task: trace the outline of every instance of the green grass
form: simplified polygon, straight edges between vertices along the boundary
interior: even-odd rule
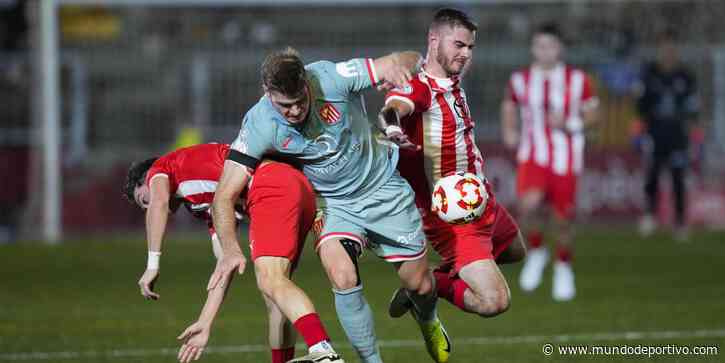
[[[12,353],[45,352],[81,352],[79,357],[64,359],[52,356],[38,362],[174,362],[174,356],[158,354],[160,348],[177,348],[176,336],[196,318],[206,293],[204,289],[213,265],[210,245],[201,234],[166,241],[158,290],[163,297],[152,303],[141,298],[136,283],[146,265],[143,235],[139,234],[101,239],[69,241],[56,247],[30,243],[0,246],[0,361],[10,361]],[[454,352],[450,362],[537,362],[556,361],[619,362],[639,360],[643,357],[565,357],[555,354],[549,358],[541,353],[543,340],[533,336],[585,335],[602,333],[725,330],[725,233],[695,233],[689,244],[676,243],[664,234],[644,241],[626,230],[590,228],[581,232],[577,241],[575,267],[579,296],[571,303],[553,303],[550,297],[551,272],[549,268],[543,285],[532,294],[523,294],[516,285],[520,265],[505,266],[503,270],[511,286],[513,303],[510,310],[497,318],[483,319],[459,311],[443,300],[439,305],[440,315],[454,341]],[[250,274],[237,279],[215,326],[210,345],[218,347],[266,344],[266,319],[264,306]],[[378,337],[382,340],[419,340],[419,334],[412,318],[392,319],[385,314],[389,297],[398,284],[391,267],[367,253],[361,266],[366,295],[375,313]],[[317,259],[308,245],[295,279],[312,297],[334,341],[349,362],[357,362],[336,319],[331,291]],[[585,345],[719,345],[720,355],[707,357],[659,356],[654,361],[725,361],[725,337],[658,337],[627,341],[617,338],[605,341],[574,337],[570,344]],[[383,347],[385,362],[430,362],[421,342],[421,346]],[[208,354],[201,359],[205,362],[269,362],[266,351]],[[455,344],[456,340],[474,337],[496,338],[525,337],[530,340],[501,341],[494,344]],[[111,356],[113,349],[140,350],[139,355]]]

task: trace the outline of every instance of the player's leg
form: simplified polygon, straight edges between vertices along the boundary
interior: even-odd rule
[[[395,294],[390,307],[391,316],[402,316],[410,305],[413,316],[419,325],[429,353],[436,362],[446,362],[451,351],[450,341],[436,313],[437,294],[435,288],[435,282],[430,271],[426,256],[426,243],[420,214],[415,205],[413,190],[403,178],[396,174],[383,186],[365,200],[365,218],[359,222],[365,228],[370,239],[377,243],[371,248],[376,255],[394,264],[403,285]]]
[[[523,239],[516,223],[503,206],[492,204],[480,219],[467,225],[453,226],[454,235],[447,239],[446,249],[439,243],[435,244],[445,257],[452,250],[453,256],[444,260],[447,264],[434,272],[438,288],[438,294],[464,311],[478,314],[484,317],[490,317],[505,312],[510,304],[510,292],[506,281],[496,265],[500,261],[513,262],[522,260],[526,252]]]
[[[362,237],[352,237],[358,241],[352,240],[350,236],[345,237],[331,233],[323,236],[318,245],[318,254],[333,288],[336,311],[340,322],[349,340],[362,362],[369,363],[383,362],[377,345],[372,311],[363,294],[363,286],[358,273],[357,260],[361,251],[359,245],[362,241]],[[332,218],[328,217],[325,225],[329,227]],[[332,221],[333,225],[341,225]]]
[[[680,241],[686,241],[689,239],[689,235],[686,223],[686,191],[685,182],[686,170],[688,163],[688,158],[685,150],[678,150],[673,152],[670,159],[670,166],[671,170],[675,212],[675,238]]]
[[[655,230],[657,226],[656,217],[658,206],[659,176],[661,169],[666,158],[662,153],[652,153],[646,157],[645,163],[647,167],[644,188],[646,200],[645,212],[639,222],[639,231],[640,235],[647,237],[651,235]]]
[[[285,363],[294,358],[296,336],[289,320],[274,302],[262,293],[268,312],[268,325],[269,343],[271,350],[272,363]]]
[[[265,297],[272,301],[284,315],[289,319],[308,345],[310,354],[305,359],[312,357],[320,358],[319,362],[342,362],[330,344],[330,339],[310,299],[290,278],[304,244],[304,238],[313,224],[316,209],[314,195],[310,187],[302,180],[294,178],[288,168],[265,166],[257,170],[255,181],[248,194],[248,207],[250,218],[250,233],[251,247],[258,287]]]
[[[548,170],[531,162],[519,164],[517,177],[518,211],[518,219],[522,226],[526,226],[525,237],[528,242],[529,250],[519,278],[520,287],[525,291],[532,291],[540,285],[544,269],[549,261],[549,254],[543,243],[543,232],[536,212],[540,209],[545,199],[548,174]]]
[[[576,293],[572,263],[573,258],[574,236],[575,232],[573,226],[573,222],[575,215],[575,205],[577,176],[573,175],[563,175],[565,176],[554,175],[552,187],[552,204],[557,237],[552,290],[552,296],[555,301],[567,301],[573,299]]]

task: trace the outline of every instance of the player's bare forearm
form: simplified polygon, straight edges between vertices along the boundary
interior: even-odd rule
[[[582,117],[583,125],[584,129],[589,129],[595,125],[599,122],[600,116],[599,107],[595,105],[582,109]]]
[[[211,327],[212,324],[224,300],[229,288],[231,282],[235,274],[230,274],[225,277],[224,283],[208,291],[208,295],[199,317],[198,321],[207,327]]]
[[[249,177],[246,167],[231,161],[226,161],[215,194],[212,206],[212,212],[214,227],[220,240],[224,254],[234,251],[241,251],[235,232],[236,221],[234,205],[242,191],[246,187]]]
[[[501,123],[502,137],[505,144],[509,147],[515,147],[518,143],[519,139],[518,122],[517,107],[515,103],[509,100],[503,100],[501,107]]]
[[[416,74],[419,70],[423,58],[420,53],[413,51],[404,51],[402,52],[397,52],[375,59],[374,64],[376,70],[380,81],[384,84],[390,84],[396,87],[403,87],[412,79],[412,75]]]
[[[169,210],[169,202],[170,196],[168,179],[162,177],[152,180],[150,187],[150,200],[146,215],[146,227],[148,250],[151,251],[160,252],[165,231],[168,220]]]

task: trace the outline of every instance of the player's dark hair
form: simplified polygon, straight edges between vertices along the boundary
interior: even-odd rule
[[[154,157],[138,162],[134,162],[129,168],[123,192],[124,195],[129,202],[136,205],[134,194],[135,189],[143,184],[146,174],[152,165],[159,157]]]
[[[468,31],[474,32],[478,30],[478,25],[464,12],[460,10],[452,8],[442,8],[437,10],[431,23],[430,29],[435,29],[443,25],[446,25],[452,28],[459,26],[465,27]]]
[[[560,42],[565,43],[565,39],[562,31],[558,24],[554,22],[548,21],[550,22],[545,22],[538,25],[533,32],[532,36],[545,34],[546,35],[550,35],[556,37]]]
[[[293,97],[299,96],[303,91],[306,84],[306,72],[303,64],[298,52],[292,47],[288,47],[284,49],[273,53],[267,56],[262,65],[261,70],[261,77],[263,86],[269,91],[276,91],[286,96]]]

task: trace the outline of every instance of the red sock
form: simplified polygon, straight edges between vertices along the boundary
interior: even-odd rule
[[[535,249],[541,247],[543,243],[543,236],[542,234],[539,230],[533,229],[531,230],[530,230],[527,236],[528,241],[530,249]]]
[[[452,279],[448,273],[439,272],[435,271],[434,275],[436,279],[437,289],[438,296],[448,301],[463,310],[465,310],[464,297],[465,290],[470,287],[461,279],[459,278]]]
[[[453,283],[453,304],[463,310],[465,310],[464,298],[464,294],[467,289],[469,289],[469,285],[462,279],[458,278]]]
[[[571,262],[573,258],[573,254],[571,249],[569,247],[560,243],[558,244],[557,245],[557,257],[558,261],[562,262],[569,263]]]
[[[294,358],[295,347],[288,347],[290,348],[273,349],[271,350],[272,356],[272,363],[285,363],[290,360]]]
[[[330,339],[317,313],[311,313],[298,318],[293,324],[297,330],[304,339],[308,347],[310,347],[322,341],[329,341]]]

